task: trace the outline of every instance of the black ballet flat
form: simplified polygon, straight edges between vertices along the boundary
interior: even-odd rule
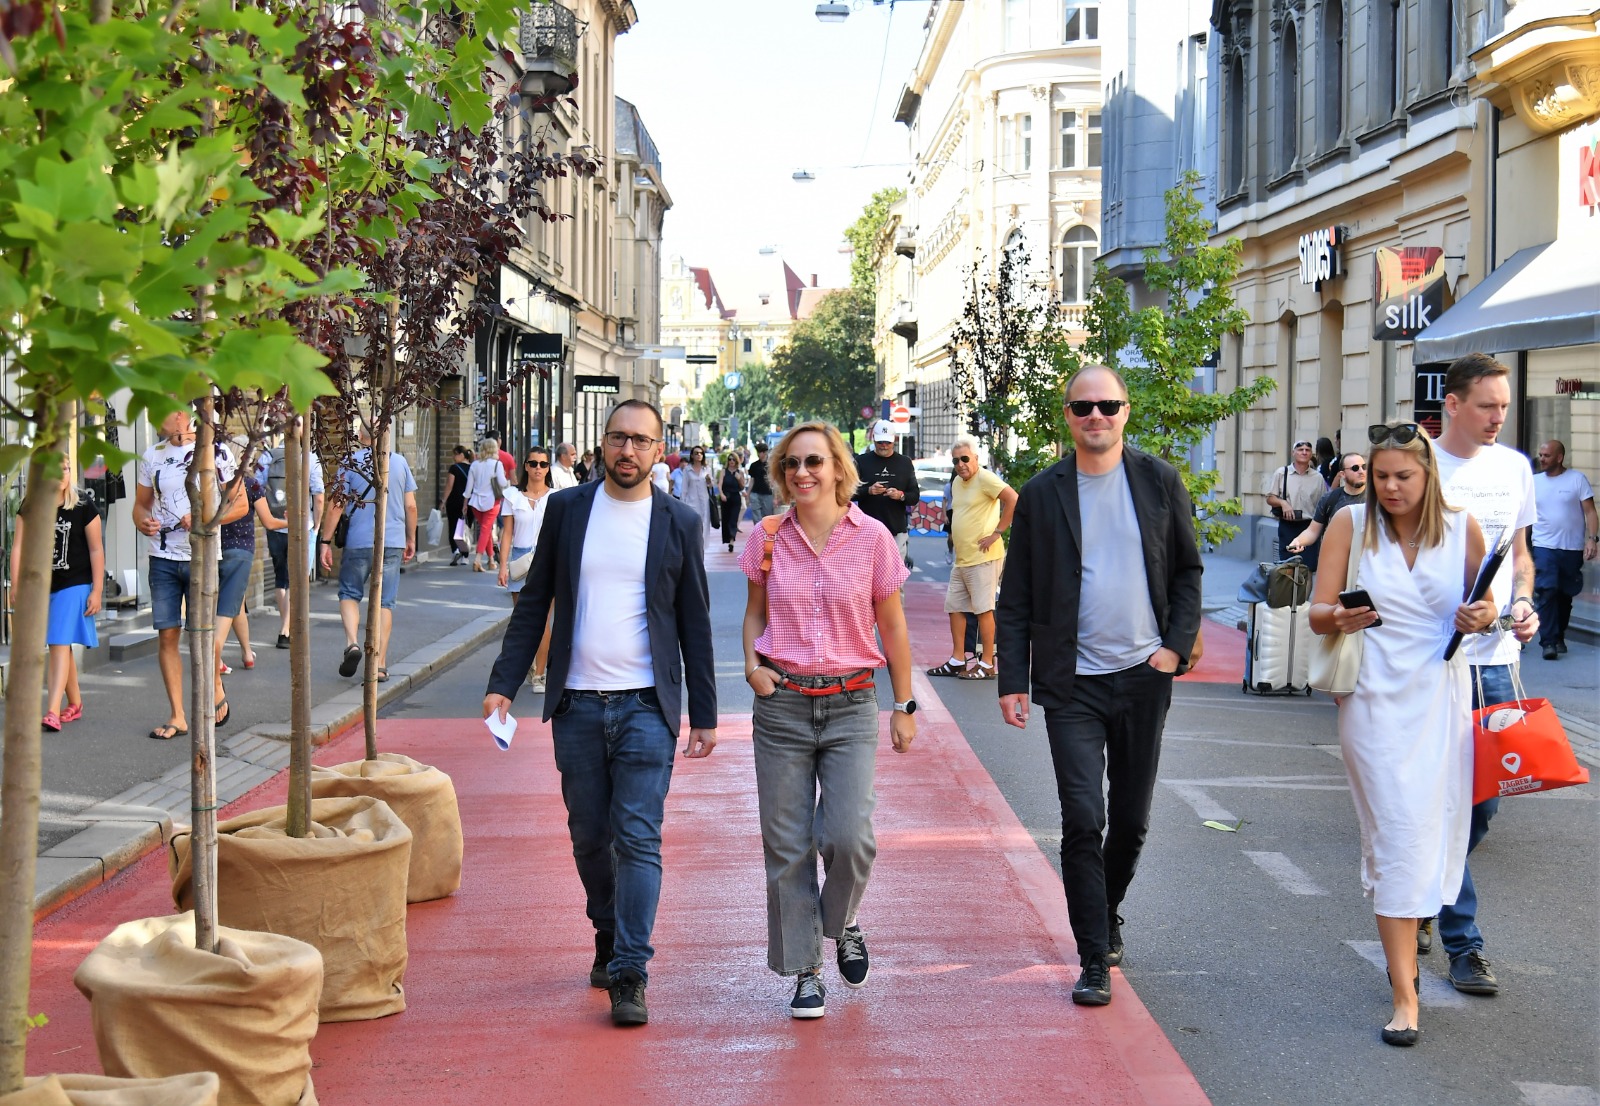
[[[1421,1032],[1420,1028],[1393,1029],[1385,1027],[1381,1031],[1381,1039],[1386,1044],[1398,1047],[1414,1047],[1418,1041]]]

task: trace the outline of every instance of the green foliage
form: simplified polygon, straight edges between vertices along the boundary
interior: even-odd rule
[[[48,1017],[42,1013],[31,1015],[23,1018],[24,1031],[25,1033],[44,1028],[49,1022]]]
[[[871,343],[875,297],[863,288],[835,290],[820,301],[812,315],[796,324],[787,342],[773,353],[771,375],[785,412],[794,412],[799,419],[822,418],[832,422],[846,433],[860,422],[860,408],[873,404],[877,385],[875,360]]]
[[[1062,386],[1074,357],[1047,289],[1028,284],[1029,259],[1025,249],[1004,252],[997,269],[991,274],[983,261],[974,265],[967,275],[967,294],[948,347],[953,377],[966,408],[979,416],[981,436],[987,439],[993,468],[1015,488],[1057,461],[1068,434],[1061,405]]]
[[[733,411],[735,398],[740,429],[738,440],[761,441],[772,425],[782,426],[785,411],[774,381],[767,368],[758,363],[752,363],[739,370],[742,380],[737,392],[729,393],[722,377],[706,385],[701,398],[690,402],[689,417],[703,426],[715,421],[722,425],[725,436],[728,417]]]
[[[880,190],[873,195],[860,216],[843,234],[852,247],[851,272],[851,287],[868,293],[869,297],[875,296],[877,284],[877,240],[887,220],[890,207],[904,198],[905,194],[901,188],[889,187]]]
[[[1234,300],[1231,287],[1239,272],[1242,246],[1236,237],[1216,246],[1207,244],[1213,228],[1195,191],[1200,175],[1189,171],[1166,196],[1165,238],[1162,247],[1145,252],[1145,281],[1151,290],[1165,295],[1166,305],[1131,311],[1126,286],[1097,267],[1086,325],[1091,332],[1080,359],[1117,367],[1128,381],[1131,403],[1127,434],[1134,444],[1177,465],[1193,501],[1206,504],[1208,517],[1197,522],[1197,537],[1202,544],[1223,542],[1237,534],[1238,528],[1214,516],[1240,514],[1239,499],[1212,499],[1221,475],[1214,470],[1194,471],[1189,454],[1222,420],[1242,414],[1266,396],[1276,383],[1265,376],[1227,392],[1202,393],[1194,388],[1196,367],[1218,350],[1223,335],[1241,333],[1250,317]]]

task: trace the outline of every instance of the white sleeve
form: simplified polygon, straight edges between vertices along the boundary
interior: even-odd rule
[[[1537,520],[1537,502],[1532,470],[1526,465],[1522,463],[1520,476],[1521,490],[1521,507],[1514,524],[1516,530],[1533,526]]]

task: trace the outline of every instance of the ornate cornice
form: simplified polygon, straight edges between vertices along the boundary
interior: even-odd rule
[[[1514,111],[1536,134],[1563,130],[1600,114],[1600,12],[1583,16],[1562,17],[1532,22],[1505,34],[1473,55],[1477,68],[1477,82],[1483,95],[1503,111]]]

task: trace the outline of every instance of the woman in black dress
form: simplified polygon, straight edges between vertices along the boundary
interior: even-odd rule
[[[446,515],[448,533],[453,554],[450,564],[454,566],[460,563],[466,555],[461,544],[455,540],[456,525],[464,513],[464,493],[470,464],[472,460],[472,451],[463,445],[457,445],[453,451],[453,463],[448,471],[441,502]]]
[[[740,518],[743,510],[744,474],[740,466],[738,454],[730,449],[726,456],[721,482],[721,526],[722,540],[727,546],[729,552],[733,552]]]

